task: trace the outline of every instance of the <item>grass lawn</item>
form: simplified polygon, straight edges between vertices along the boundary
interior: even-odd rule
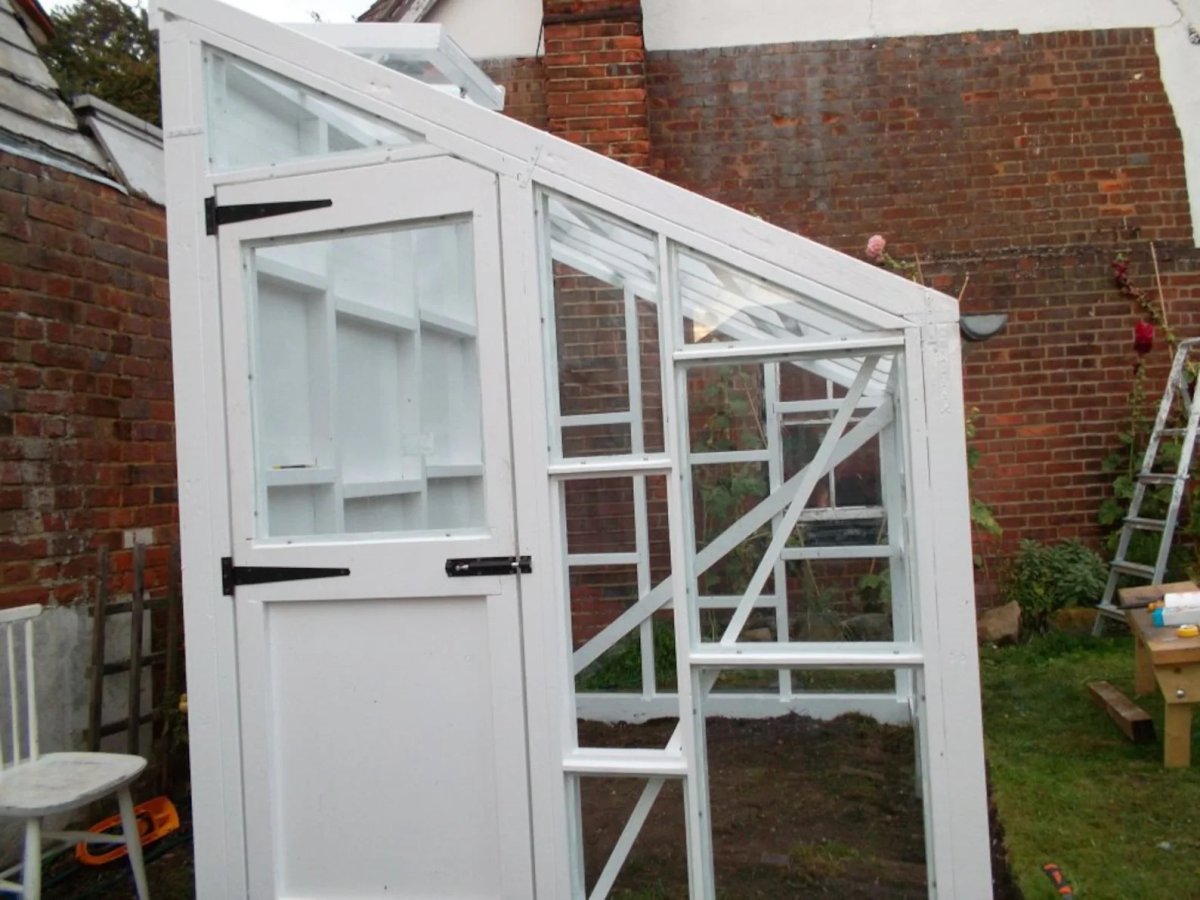
[[[1004,834],[1014,878],[1027,900],[1057,897],[1041,865],[1057,863],[1082,900],[1200,897],[1200,728],[1193,727],[1193,769],[1163,769],[1161,743],[1131,744],[1090,700],[1087,682],[1106,679],[1132,698],[1133,658],[1132,637],[1070,638],[1055,633],[1015,647],[983,651],[981,658],[986,746],[990,784]],[[1162,701],[1157,694],[1136,699],[1153,716],[1159,739],[1162,733]]]

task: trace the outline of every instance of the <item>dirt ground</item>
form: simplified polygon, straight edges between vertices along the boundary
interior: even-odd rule
[[[927,894],[921,800],[915,794],[914,745],[910,728],[881,725],[857,715],[822,723],[795,715],[771,720],[710,720],[707,729],[714,853],[718,898],[771,898],[775,900],[828,896],[842,898],[926,898]],[[663,790],[610,896],[627,900],[671,900],[688,897],[681,784],[672,781]],[[633,779],[586,778],[582,784],[585,854],[588,888],[595,882],[637,799],[643,782]],[[151,895],[157,900],[182,900],[193,897],[191,852],[185,829],[171,846],[147,848]],[[43,895],[68,900],[124,900],[132,895],[125,861],[71,875]],[[674,721],[662,720],[644,724],[612,726],[580,722],[580,743],[585,746],[663,747],[673,731]],[[1008,879],[999,832],[993,827],[993,863],[999,900],[1019,898]]]
[[[914,742],[911,728],[879,725],[872,720],[851,714],[826,723],[794,715],[770,720],[711,719],[706,727],[717,895],[721,898],[798,898],[828,896],[843,898],[926,898],[927,893],[922,804],[915,791]],[[611,894],[625,898],[687,898],[681,787],[676,781],[665,786]],[[589,889],[594,884],[640,792],[639,784],[623,779],[584,779],[582,789],[586,870]],[[664,720],[635,726],[580,723],[580,744],[587,746],[663,747],[675,725]],[[993,841],[997,877],[996,898],[1011,898],[1000,840]]]

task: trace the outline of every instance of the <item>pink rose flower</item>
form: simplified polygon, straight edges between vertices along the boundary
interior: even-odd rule
[[[878,263],[882,261],[884,257],[886,246],[886,240],[881,234],[875,234],[869,238],[866,246],[865,253],[866,258],[874,262]]]

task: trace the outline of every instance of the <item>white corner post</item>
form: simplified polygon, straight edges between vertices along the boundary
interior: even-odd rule
[[[910,545],[911,580],[917,618],[915,623],[925,662],[915,685],[915,701],[924,754],[921,764],[926,814],[926,838],[930,895],[945,898],[988,897],[992,892],[975,614],[959,335],[956,321],[907,329],[903,387],[909,416],[906,448],[914,539]]]
[[[193,829],[198,897],[245,897],[247,892],[234,608],[222,591],[219,560],[229,554],[228,473],[225,462],[224,399],[199,372],[221,372],[219,306],[217,299],[215,243],[204,236],[204,211],[196,199],[210,194],[207,155],[201,43],[183,23],[168,19],[159,24],[163,84],[175,86],[163,91],[163,126],[165,144],[168,247],[175,409],[188,411],[175,417],[181,542],[185,629],[190,645],[204,650],[188,654],[189,745],[193,791],[206,800],[195,805]]]

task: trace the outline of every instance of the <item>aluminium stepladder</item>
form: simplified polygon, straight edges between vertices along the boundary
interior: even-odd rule
[[[1188,357],[1200,348],[1200,337],[1179,342],[1135,485],[1128,513],[1123,522],[1116,552],[1110,564],[1110,572],[1093,631],[1098,636],[1103,632],[1107,618],[1124,621],[1124,613],[1114,602],[1120,575],[1129,575],[1153,584],[1161,583],[1166,569],[1180,510],[1190,477],[1190,470],[1200,415],[1200,402],[1194,402],[1189,381]],[[1158,531],[1162,533],[1154,566],[1130,562],[1127,557],[1132,535],[1138,531]],[[1171,484],[1172,490],[1165,517],[1161,519],[1144,517],[1140,513],[1149,486]],[[1163,436],[1183,438],[1176,472],[1154,471]],[[1176,402],[1186,419],[1186,427],[1168,427]]]

